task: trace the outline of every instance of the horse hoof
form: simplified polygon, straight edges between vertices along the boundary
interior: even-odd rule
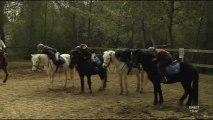
[[[179,106],[183,106],[183,101],[179,101],[178,105],[179,103]]]
[[[189,108],[190,104],[188,103],[186,103],[185,106],[187,108]]]
[[[193,106],[197,106],[198,104],[196,101],[192,100],[191,105]]]
[[[48,90],[53,90],[52,86],[51,88],[48,88]]]
[[[154,102],[153,104],[154,106],[158,105],[158,102]]]
[[[103,88],[99,88],[99,91],[103,91],[105,89]]]
[[[159,106],[163,105],[163,102],[159,102],[158,105],[161,105]]]

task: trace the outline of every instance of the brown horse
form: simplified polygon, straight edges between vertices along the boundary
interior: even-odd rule
[[[0,69],[2,69],[3,70],[5,74],[5,79],[4,77],[3,83],[6,83],[8,76],[7,68],[8,62],[8,54],[5,52],[0,51],[3,53],[0,53],[1,54],[3,54],[3,56],[1,60],[0,61]]]

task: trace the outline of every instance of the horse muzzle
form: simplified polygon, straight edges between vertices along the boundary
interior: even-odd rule
[[[104,68],[108,67],[104,64],[101,66]]]
[[[37,67],[33,66],[32,69],[33,72],[36,72],[37,71]]]
[[[108,64],[104,62],[102,65],[103,68],[107,68],[109,65]]]

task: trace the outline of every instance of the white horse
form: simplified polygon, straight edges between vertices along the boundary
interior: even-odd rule
[[[123,94],[123,78],[124,78],[126,93],[127,96],[128,94],[127,81],[127,77],[128,67],[125,62],[122,62],[118,60],[115,56],[115,51],[111,50],[110,50],[103,52],[103,58],[104,60],[103,67],[109,67],[107,66],[114,64],[112,65],[116,66],[116,71],[119,75],[120,83],[120,94]],[[131,72],[128,74],[132,75],[135,74],[137,78],[138,82],[137,80],[137,87],[136,92],[138,92],[142,93],[143,91],[143,86],[145,81],[143,80],[146,80],[147,83],[147,80],[145,79],[144,78],[144,73],[146,73],[142,70],[137,69],[139,68],[132,68]]]
[[[50,81],[50,85],[51,85],[50,87],[52,90],[53,86],[54,76],[55,74],[56,66],[50,58],[49,60],[49,57],[45,54],[34,54],[30,55],[32,56],[32,62],[33,66],[32,67],[32,71],[36,72],[40,64],[43,65],[44,65],[44,67],[49,77]],[[65,74],[65,81],[64,88],[66,88],[68,77],[68,75],[70,75],[70,79],[72,79],[73,83],[73,87],[74,85],[74,71],[75,73],[74,69],[70,69],[69,67],[70,59],[70,55],[68,54],[62,54],[59,56],[63,58],[65,62],[62,66],[61,68],[61,65],[58,69],[58,72],[64,72]]]

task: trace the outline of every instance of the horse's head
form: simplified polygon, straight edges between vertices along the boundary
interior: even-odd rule
[[[39,66],[40,60],[40,56],[38,54],[32,55],[34,54],[31,54],[32,58],[31,59],[33,66],[32,67],[32,71],[35,71],[33,72],[37,71],[37,70]]]
[[[150,68],[150,66],[154,65],[153,64],[153,63],[152,59],[154,58],[154,56],[150,54],[139,49],[134,51],[133,51],[132,55],[131,58],[132,56],[131,60],[131,64],[134,65],[142,64],[143,68],[146,70]]]
[[[73,68],[82,57],[83,56],[81,51],[78,49],[73,49],[72,51],[71,49],[70,56],[70,67]]]
[[[104,61],[102,65],[104,68],[108,67],[110,64],[112,60],[112,56],[115,52],[116,51],[109,50],[107,52],[106,50],[103,54],[103,57]]]

